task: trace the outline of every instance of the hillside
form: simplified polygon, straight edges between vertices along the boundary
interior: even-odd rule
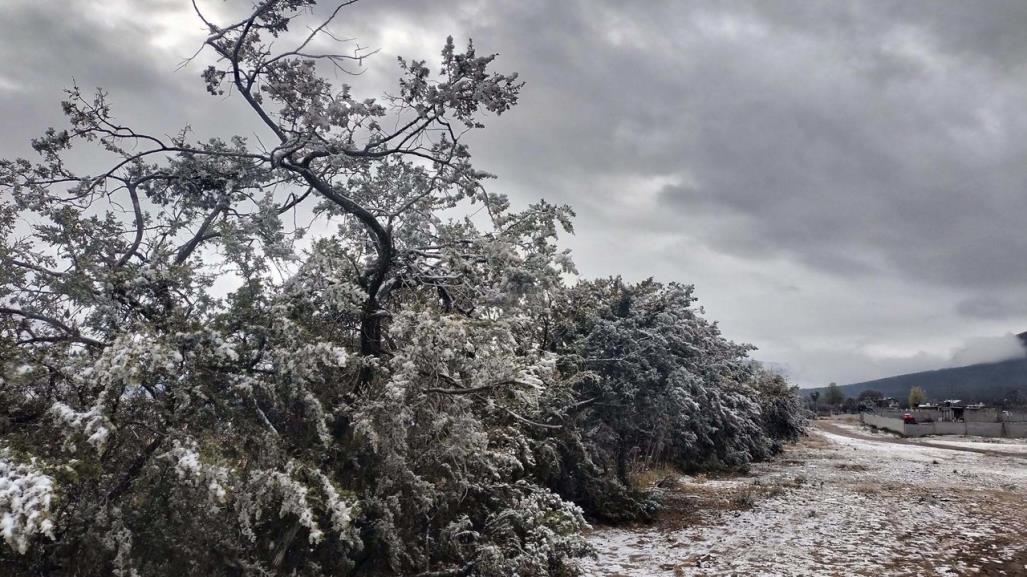
[[[855,397],[865,390],[877,390],[888,396],[904,399],[912,386],[919,385],[925,389],[929,399],[937,400],[950,399],[961,399],[967,402],[997,403],[1017,390],[1027,393],[1027,358],[993,363],[985,363],[953,368],[913,373],[845,385],[841,387],[847,397]],[[809,389],[809,393],[816,390],[824,391],[825,388]]]

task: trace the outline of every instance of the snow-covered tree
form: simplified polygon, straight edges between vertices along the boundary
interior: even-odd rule
[[[205,45],[215,61],[201,75],[210,93],[239,99],[251,109],[261,139],[234,137],[196,142],[187,129],[172,138],[148,134],[117,121],[103,92],[89,97],[74,87],[63,103],[70,127],[51,130],[32,143],[41,160],[12,160],[0,165],[5,200],[0,207],[0,371],[5,428],[0,490],[5,543],[1,562],[15,571],[90,575],[299,574],[551,575],[572,571],[570,559],[582,553],[580,511],[526,477],[531,458],[521,434],[554,372],[551,355],[513,347],[528,318],[515,312],[521,299],[556,285],[569,265],[552,242],[570,210],[542,203],[514,213],[502,197],[488,194],[461,138],[489,113],[501,114],[516,103],[521,84],[514,75],[492,72],[493,58],[446,41],[437,74],[423,61],[401,61],[398,90],[382,99],[358,98],[350,86],[332,86],[322,70],[352,66],[363,54],[316,53],[331,20],[351,3],[341,3],[324,22],[305,23],[312,0],[265,0],[228,23],[196,14],[210,30]],[[111,159],[100,171],[76,171],[67,152],[88,145]],[[335,228],[300,251],[296,242],[308,229],[287,224],[298,214]],[[444,219],[441,213],[471,203],[487,207],[488,223]],[[219,277],[233,278],[235,290],[212,289]]]
[[[686,468],[741,465],[769,454],[781,433],[766,424],[784,418],[763,410],[766,396],[743,347],[729,342],[696,310],[690,287],[608,280],[565,285],[574,265],[556,243],[559,231],[570,231],[571,209],[539,201],[520,211],[482,186],[489,176],[473,168],[463,135],[515,105],[522,85],[515,75],[493,72],[494,57],[445,41],[438,72],[423,61],[399,60],[399,86],[383,98],[356,97],[356,88],[329,83],[327,70],[348,70],[366,55],[315,51],[348,1],[314,23],[313,0],[260,0],[251,10],[221,23],[196,13],[210,31],[204,45],[212,63],[201,75],[210,94],[238,100],[251,111],[257,138],[230,136],[197,142],[187,129],[170,138],[129,127],[115,117],[105,94],[69,90],[63,106],[69,125],[32,141],[40,159],[0,161],[0,573],[15,575],[280,575],[562,576],[575,574],[575,559],[585,554],[583,510],[609,518],[633,518],[652,504],[630,485],[631,468],[664,461]],[[74,168],[82,157],[95,169]]]

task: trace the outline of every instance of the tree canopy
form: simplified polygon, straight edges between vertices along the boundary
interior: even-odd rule
[[[908,401],[909,407],[914,408],[925,402],[926,398],[926,391],[920,386],[912,386],[909,392]]]

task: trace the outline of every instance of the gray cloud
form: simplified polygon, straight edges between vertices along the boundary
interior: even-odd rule
[[[578,235],[568,240],[585,275],[615,274],[694,282],[707,308],[730,336],[760,345],[758,358],[784,364],[800,383],[846,382],[945,365],[968,340],[1027,329],[1026,217],[1027,213],[1027,45],[1027,6],[1020,2],[943,3],[901,0],[854,3],[754,2],[466,1],[436,5],[389,0],[357,4],[338,27],[340,33],[382,50],[363,77],[351,80],[363,94],[388,86],[395,72],[393,55],[434,58],[446,34],[474,38],[480,50],[502,52],[498,66],[520,72],[527,84],[520,107],[495,120],[471,141],[480,166],[500,176],[494,187],[521,203],[539,197],[575,205]],[[173,72],[204,32],[189,21],[187,1],[153,0],[124,6],[140,18],[98,17],[93,4],[19,1],[0,24],[0,100],[8,139],[0,145],[2,155],[25,154],[25,140],[55,121],[57,90],[75,77],[84,86],[103,85],[112,91],[125,119],[155,124],[168,131],[187,122],[206,134],[233,130],[250,135],[243,109],[204,95],[196,66]]]
[[[1027,299],[1017,298],[1012,299],[987,295],[978,295],[958,302],[955,310],[960,314],[970,318],[998,320],[1020,316],[1027,314]]]
[[[1005,336],[972,338],[946,354],[922,351],[906,356],[882,356],[862,351],[826,349],[797,350],[791,354],[788,363],[768,363],[774,370],[793,377],[799,377],[819,369],[825,362],[833,365],[838,374],[848,375],[845,383],[873,380],[880,377],[912,373],[925,370],[964,366],[972,364],[997,362],[1025,357],[1025,350],[1018,338],[1011,334]]]

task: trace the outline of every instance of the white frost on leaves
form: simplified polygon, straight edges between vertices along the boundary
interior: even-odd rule
[[[440,383],[446,388],[502,388],[513,389],[520,401],[530,406],[547,382],[554,378],[557,356],[549,353],[518,355],[509,354],[518,344],[513,332],[519,330],[515,323],[500,321],[484,325],[453,315],[439,317],[427,311],[398,313],[394,316],[391,330],[409,343],[396,353],[391,362],[392,370],[390,389],[393,394],[402,394],[411,383],[418,383],[426,387],[438,387]]]
[[[319,471],[312,471],[321,483],[322,489],[324,493],[325,503],[325,509],[328,511],[333,530],[339,533],[344,533],[351,527],[352,519],[352,506],[344,500],[341,497],[329,478]]]
[[[313,343],[297,343],[290,347],[280,347],[271,351],[276,370],[283,378],[284,388],[282,392],[288,391],[286,395],[298,398],[304,405],[307,419],[315,426],[318,437],[323,444],[331,443],[331,437],[327,424],[328,416],[320,400],[308,387],[309,384],[323,382],[326,377],[326,368],[345,368],[349,361],[349,355],[346,349],[331,342],[321,341]],[[279,319],[283,329],[288,330],[292,323],[286,319]]]
[[[239,356],[233,345],[225,340],[218,333],[212,333],[211,339],[213,346],[213,354],[222,359],[233,362],[238,361]]]
[[[57,422],[65,427],[65,437],[68,442],[78,433],[83,434],[88,442],[98,453],[103,451],[105,447],[113,426],[108,418],[95,406],[87,411],[80,412],[61,402],[55,402],[50,409],[50,413]]]
[[[115,508],[110,511],[110,529],[104,534],[102,542],[110,551],[116,553],[113,562],[113,574],[117,577],[139,577],[139,573],[134,565],[132,556],[133,538],[131,530],[125,526],[120,509]]]
[[[202,461],[194,443],[183,443],[175,440],[173,448],[162,456],[174,462],[176,474],[180,480],[185,481],[194,485],[206,487],[211,506],[217,506],[224,503],[227,495],[227,487],[229,483],[229,470],[224,467],[207,464]]]
[[[299,525],[307,529],[309,543],[318,544],[325,540],[325,530],[318,521],[318,517],[327,516],[330,521],[329,529],[342,540],[352,540],[353,532],[351,506],[342,499],[327,477],[316,469],[304,467],[291,460],[283,471],[260,471],[251,478],[251,487],[241,495],[239,517],[241,529],[252,541],[256,539],[253,522],[262,518],[268,506],[277,501],[279,519],[294,515]],[[301,475],[315,478],[318,482],[314,489],[296,478]]]
[[[558,356],[552,353],[542,353],[534,364],[520,369],[518,373],[517,380],[523,384],[537,389],[541,389],[545,386],[545,382],[554,378]]]
[[[159,371],[175,373],[183,360],[182,354],[175,348],[166,342],[144,332],[123,333],[107,347],[90,372],[103,384],[123,383],[130,384],[138,380],[142,375]]]
[[[54,524],[51,518],[51,506],[55,498],[53,478],[40,472],[34,463],[27,464],[14,462],[6,451],[0,450],[0,531],[6,544],[20,554],[24,554],[28,549],[32,538],[38,534],[54,539]]]
[[[293,350],[282,350],[276,351],[277,359],[282,370],[286,371],[306,381],[312,380],[321,376],[319,365],[323,366],[341,368],[346,366],[348,362],[348,353],[344,348],[328,342],[318,342],[310,344],[304,344]]]
[[[102,390],[88,410],[79,411],[62,402],[55,402],[50,409],[50,413],[57,422],[65,427],[64,436],[68,443],[79,433],[85,435],[87,442],[98,452],[102,452],[115,428],[106,414],[106,407],[124,394],[128,387],[138,386],[144,380],[159,372],[171,374],[177,373],[184,357],[174,346],[143,331],[123,333],[112,342],[95,362],[73,373],[72,379],[83,384],[99,385]]]

